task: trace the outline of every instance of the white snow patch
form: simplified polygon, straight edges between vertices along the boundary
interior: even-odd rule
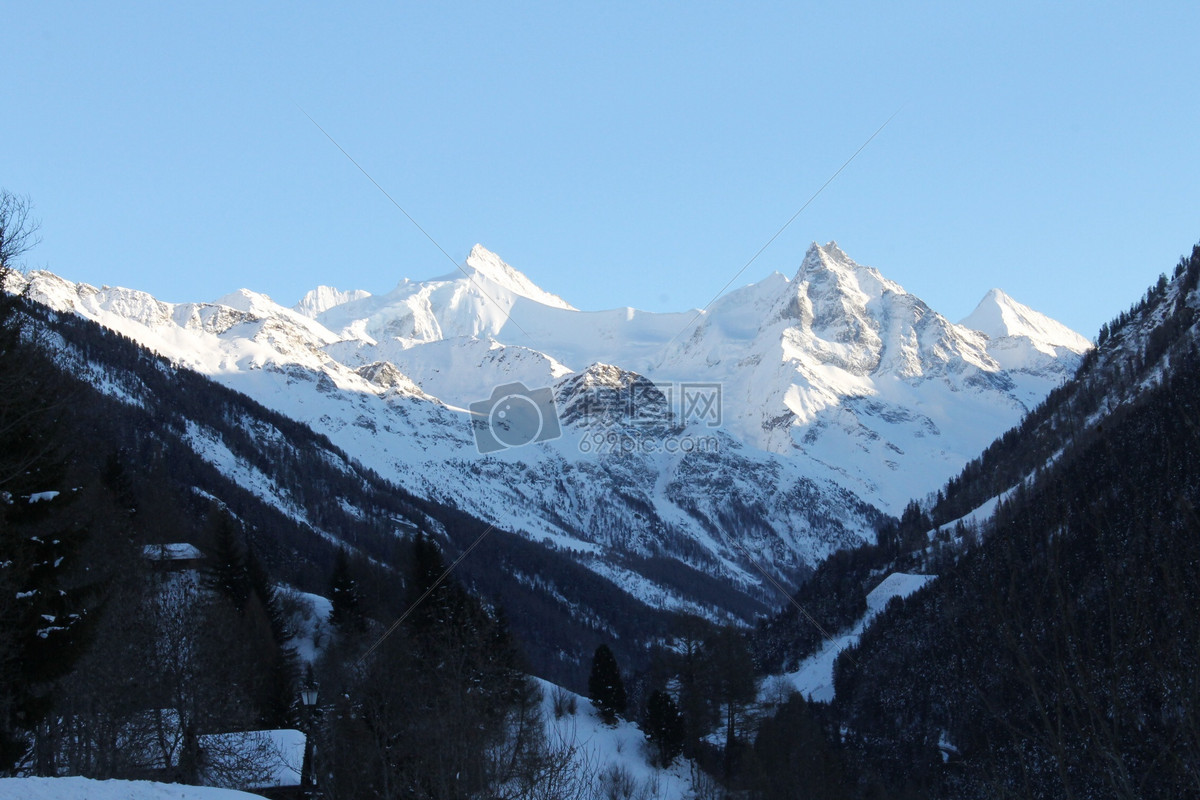
[[[298,656],[305,665],[313,665],[331,634],[329,621],[332,613],[332,601],[323,596],[300,591],[286,585],[282,584],[277,587],[281,601],[287,615],[287,625],[292,634],[289,643],[295,649]]]
[[[834,662],[842,650],[857,643],[863,632],[873,619],[893,597],[907,597],[937,576],[900,573],[892,573],[867,595],[867,612],[850,630],[827,641],[819,651],[802,662],[799,669],[784,676],[801,695],[819,702],[830,702],[834,699],[833,672]]]
[[[0,778],[0,800],[261,800],[260,796],[230,789],[193,786],[146,781],[106,780],[96,780],[79,777],[48,778],[43,777],[24,778]]]
[[[549,682],[535,678],[543,693],[543,716],[551,743],[574,741],[577,746],[576,765],[578,770],[591,773],[597,781],[616,770],[632,778],[638,796],[654,797],[658,800],[682,800],[693,797],[693,764],[680,756],[670,768],[662,769],[652,763],[651,747],[642,731],[632,722],[619,719],[613,727],[603,722],[590,700],[566,691]],[[575,700],[576,712],[556,719],[554,713],[554,692],[563,692]]]

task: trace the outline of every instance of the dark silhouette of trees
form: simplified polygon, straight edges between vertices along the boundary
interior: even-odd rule
[[[655,762],[662,767],[669,767],[681,753],[683,749],[684,735],[683,721],[676,704],[670,694],[663,690],[656,690],[651,694],[646,708],[645,727],[647,737],[655,750]]]
[[[960,477],[947,503],[985,496],[998,486],[987,465],[1024,472],[1025,478],[1001,501],[976,546],[947,561],[940,578],[906,600],[891,604],[835,668],[838,713],[855,738],[854,760],[886,784],[930,796],[969,797],[1030,796],[1144,798],[1191,796],[1200,790],[1200,730],[1195,711],[1200,701],[1193,675],[1200,669],[1200,622],[1194,612],[1200,567],[1200,366],[1193,277],[1200,277],[1200,250],[1195,250],[1170,283],[1160,280],[1139,304],[1110,324],[1099,354],[1011,436],[1006,435]],[[1057,454],[1051,462],[1037,461],[1046,451]]]
[[[6,278],[9,271],[18,269],[20,257],[41,242],[38,233],[40,222],[32,217],[32,204],[29,199],[15,195],[8,190],[0,189],[0,278]],[[0,279],[0,289],[6,285]]]
[[[24,300],[4,291],[21,255],[36,243],[37,224],[29,217],[29,202],[0,190],[0,775],[27,761],[53,705],[52,689],[55,681],[69,673],[87,641],[90,585],[70,580],[71,564],[87,537],[71,487],[66,483],[68,440],[58,421],[69,389],[38,345],[24,315]],[[53,770],[53,754],[41,746],[33,754],[35,770],[48,774]]]
[[[754,745],[754,774],[751,781],[756,796],[762,800],[790,800],[801,797],[817,800],[839,800],[853,797],[851,783],[844,767],[836,726],[822,720],[817,710],[800,696],[793,696],[771,717],[761,723]]]
[[[624,715],[627,705],[627,695],[617,662],[610,648],[604,643],[597,647],[593,657],[591,670],[588,681],[589,696],[603,719],[610,724],[614,724],[617,718]]]
[[[352,574],[348,556],[344,548],[338,548],[335,558],[333,569],[328,586],[328,595],[332,605],[330,621],[338,631],[344,634],[359,634],[363,628],[363,619],[358,584]]]

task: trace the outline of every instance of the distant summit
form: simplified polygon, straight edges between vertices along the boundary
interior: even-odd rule
[[[525,275],[505,262],[497,255],[479,244],[475,244],[465,262],[468,272],[475,276],[481,277],[509,291],[548,306],[572,310],[575,308],[560,297],[543,290]],[[443,279],[463,278],[461,273],[452,273]]]
[[[993,288],[985,296],[971,314],[959,323],[965,327],[981,332],[994,339],[1013,337],[1025,337],[1039,344],[1051,347],[1063,347],[1079,354],[1092,348],[1092,343],[1086,338],[1059,322],[1016,301],[999,288]]]
[[[292,309],[311,318],[315,318],[325,311],[345,303],[370,297],[372,293],[362,290],[342,291],[329,286],[322,285],[310,291]]]

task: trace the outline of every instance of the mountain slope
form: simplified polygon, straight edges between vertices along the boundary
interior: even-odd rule
[[[1200,578],[1200,342],[1200,251],[1198,246],[1167,281],[1165,276],[1138,304],[1102,330],[1099,346],[1076,375],[952,483],[934,515],[950,521],[984,497],[1009,489],[979,533],[983,543],[967,549],[939,579],[904,603],[888,608],[836,668],[837,702],[842,722],[857,736],[865,769],[932,796],[1180,797],[1196,793],[1200,756],[1196,711],[1200,703],[1194,676],[1200,667],[1200,625],[1194,612]]]

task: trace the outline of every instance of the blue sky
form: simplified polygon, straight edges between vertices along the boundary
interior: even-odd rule
[[[623,305],[670,311],[703,306],[860,145],[899,108],[892,122],[735,283],[750,283],[776,270],[792,275],[810,241],[835,239],[855,260],[875,266],[954,320],[966,315],[992,285],[1092,336],[1200,238],[1200,92],[1195,57],[1200,8],[1196,3],[1142,4],[1119,11],[1090,4],[768,3],[388,3],[332,9],[308,4],[10,3],[1,32],[0,186],[31,197],[43,222],[43,242],[27,260],[75,280],[140,288],[168,301],[209,300],[245,285],[289,306],[317,283],[384,292],[401,280],[445,274],[451,265],[307,120],[308,112],[457,260],[479,241],[547,289],[588,310]]]

